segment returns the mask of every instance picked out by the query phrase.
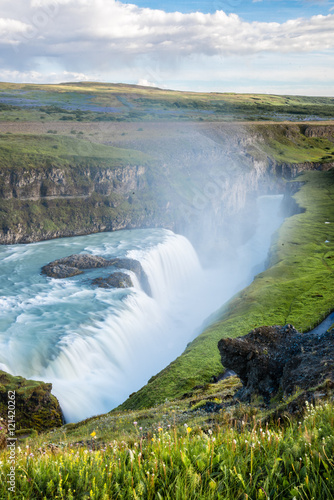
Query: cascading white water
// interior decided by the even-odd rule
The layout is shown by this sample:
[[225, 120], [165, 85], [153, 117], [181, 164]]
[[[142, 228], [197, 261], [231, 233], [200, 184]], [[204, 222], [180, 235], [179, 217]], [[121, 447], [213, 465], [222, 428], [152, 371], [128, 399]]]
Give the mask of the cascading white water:
[[190, 283], [201, 270], [200, 262], [194, 249], [190, 243], [185, 237], [178, 235], [172, 235], [163, 243], [158, 244], [148, 252], [137, 250], [130, 251], [128, 256], [140, 261], [148, 277], [150, 284], [153, 296], [158, 302], [162, 303], [170, 300], [170, 296], [185, 287], [189, 287]]
[[[30, 378], [52, 382], [54, 394], [58, 397], [67, 421], [76, 421], [92, 415], [108, 411], [124, 400], [132, 392], [144, 385], [149, 378], [178, 356], [206, 318], [251, 278], [249, 274], [252, 266], [261, 263], [268, 250], [269, 240], [265, 245], [261, 244], [282, 221], [275, 217], [281, 198], [260, 199], [260, 213], [271, 214], [270, 224], [266, 221], [255, 235], [256, 244], [239, 249], [240, 254], [248, 257], [247, 263], [236, 258], [216, 269], [203, 270], [192, 246], [186, 238], [163, 229], [125, 231], [49, 241], [30, 245], [4, 247], [0, 248], [0, 271], [3, 277], [0, 304], [0, 368], [13, 374], [18, 374]], [[150, 282], [152, 297], [143, 292], [135, 276], [131, 274], [135, 287], [127, 290], [94, 288], [91, 284], [92, 277], [110, 274], [110, 269], [88, 271], [83, 275], [64, 280], [51, 279], [40, 275], [40, 267], [53, 259], [79, 252], [112, 257], [128, 257], [140, 260]]]

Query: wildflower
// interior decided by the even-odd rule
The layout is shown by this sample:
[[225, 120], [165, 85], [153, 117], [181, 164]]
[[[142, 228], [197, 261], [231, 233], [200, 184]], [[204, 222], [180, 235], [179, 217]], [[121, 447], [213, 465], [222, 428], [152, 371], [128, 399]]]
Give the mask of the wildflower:
[[193, 430], [189, 427], [187, 427], [186, 431], [187, 429], [187, 434], [188, 434]]
[[208, 431], [209, 436], [210, 435], [212, 435], [212, 431], [210, 428]]
[[158, 432], [162, 432], [163, 429], [160, 427], [158, 428]]
[[96, 436], [96, 432], [94, 430], [90, 435], [94, 438]]
[[132, 425], [137, 426], [138, 422], [136, 421], [132, 423], [134, 424]]
[[215, 490], [217, 486], [215, 482], [215, 481], [211, 480], [209, 484], [210, 489], [214, 490], [214, 488]]
[[142, 431], [142, 427], [139, 427], [139, 430]]

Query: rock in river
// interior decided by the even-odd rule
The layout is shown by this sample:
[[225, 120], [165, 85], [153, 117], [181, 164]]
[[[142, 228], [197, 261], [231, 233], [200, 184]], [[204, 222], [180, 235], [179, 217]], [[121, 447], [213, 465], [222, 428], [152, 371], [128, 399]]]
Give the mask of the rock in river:
[[[73, 255], [56, 260], [48, 264], [42, 268], [42, 273], [50, 277], [60, 279], [66, 278], [78, 275], [83, 273], [82, 270], [98, 268], [114, 267], [131, 271], [136, 274], [142, 288], [147, 295], [152, 296], [152, 294], [148, 278], [140, 262], [136, 260], [128, 258], [116, 258], [109, 260], [99, 256], [87, 254], [73, 254]], [[106, 288], [108, 287], [107, 280], [109, 279], [113, 280], [116, 278], [111, 278], [114, 274], [105, 279], [103, 278], [97, 278], [101, 284], [104, 280]], [[129, 286], [133, 286], [132, 282], [129, 276], [124, 274], [124, 283], [128, 280]]]
[[133, 287], [133, 284], [130, 276], [124, 273], [118, 272], [112, 274], [105, 278], [97, 278], [92, 281], [92, 284], [102, 288], [124, 288]]
[[47, 275], [47, 276], [60, 279], [77, 275], [83, 273], [78, 270], [98, 268], [104, 268], [113, 265], [107, 260], [102, 257], [88, 254], [76, 254], [56, 260], [48, 264], [42, 268], [42, 273]]

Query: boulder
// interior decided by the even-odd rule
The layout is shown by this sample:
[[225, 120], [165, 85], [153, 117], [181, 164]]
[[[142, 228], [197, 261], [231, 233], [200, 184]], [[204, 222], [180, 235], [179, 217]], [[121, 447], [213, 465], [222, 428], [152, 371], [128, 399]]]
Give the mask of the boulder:
[[80, 270], [98, 268], [104, 268], [113, 265], [107, 260], [102, 257], [88, 254], [76, 254], [56, 260], [48, 264], [42, 268], [42, 273], [47, 275], [47, 276], [60, 279], [81, 274]]
[[13, 376], [3, 371], [0, 371], [0, 417], [8, 423], [8, 401], [10, 395], [15, 403], [15, 431], [25, 429], [34, 429], [38, 431], [49, 430], [62, 425], [64, 420], [62, 412], [57, 398], [51, 394], [52, 384], [38, 381], [28, 380], [19, 376]]
[[152, 296], [151, 288], [146, 274], [142, 267], [141, 263], [135, 259], [131, 259], [125, 258], [121, 259], [117, 258], [110, 261], [113, 266], [120, 269], [124, 269], [132, 271], [137, 277], [140, 283], [143, 290], [147, 295]]
[[[102, 257], [88, 254], [73, 254], [73, 255], [56, 260], [42, 267], [42, 273], [52, 278], [61, 279], [78, 275], [83, 273], [82, 270], [98, 268], [115, 267], [119, 269], [131, 270], [137, 276], [142, 288], [147, 295], [152, 296], [152, 294], [148, 278], [140, 262], [134, 259], [124, 258], [117, 258], [109, 260]], [[110, 277], [107, 278], [96, 278], [102, 282], [109, 279]], [[131, 279], [131, 285], [127, 286], [133, 286]]]
[[53, 278], [60, 279], [71, 277], [78, 275], [83, 274], [83, 271], [74, 267], [71, 267], [64, 264], [50, 264], [42, 268], [42, 272], [48, 276]]
[[92, 284], [102, 288], [126, 288], [133, 287], [133, 284], [130, 276], [124, 273], [118, 272], [116, 272], [112, 274], [105, 278], [97, 278], [92, 281]]
[[306, 390], [318, 386], [327, 380], [330, 384], [334, 385], [334, 330], [318, 335], [311, 332], [303, 334], [299, 332], [291, 325], [282, 326], [264, 326], [253, 330], [245, 336], [236, 338], [229, 338], [220, 340], [218, 346], [223, 366], [236, 372], [244, 385], [238, 395], [241, 400], [250, 401], [252, 394], [260, 394], [267, 402], [280, 391], [285, 396], [291, 395], [297, 388]]

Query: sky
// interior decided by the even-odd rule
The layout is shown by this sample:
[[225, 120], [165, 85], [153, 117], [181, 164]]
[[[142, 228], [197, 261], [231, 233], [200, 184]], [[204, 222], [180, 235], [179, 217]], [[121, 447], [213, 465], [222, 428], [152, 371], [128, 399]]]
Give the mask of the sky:
[[179, 90], [282, 94], [324, 96], [334, 96], [334, 0], [135, 0], [131, 3], [114, 0], [0, 0], [0, 81], [35, 83], [57, 83], [69, 81], [94, 81], [137, 84]]

